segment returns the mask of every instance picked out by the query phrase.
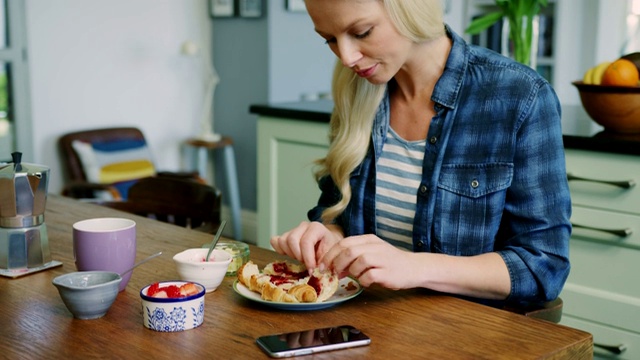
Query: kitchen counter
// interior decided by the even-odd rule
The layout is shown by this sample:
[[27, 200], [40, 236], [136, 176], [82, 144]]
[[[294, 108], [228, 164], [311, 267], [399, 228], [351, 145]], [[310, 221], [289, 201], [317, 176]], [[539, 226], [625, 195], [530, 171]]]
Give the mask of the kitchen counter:
[[[634, 155], [640, 155], [640, 134], [612, 134], [604, 131], [590, 119], [581, 106], [563, 106], [563, 139], [566, 148], [583, 150]], [[250, 105], [250, 112], [258, 115], [300, 121], [328, 123], [330, 119], [333, 104], [332, 100], [320, 100], [316, 101], [295, 102], [266, 105]]]

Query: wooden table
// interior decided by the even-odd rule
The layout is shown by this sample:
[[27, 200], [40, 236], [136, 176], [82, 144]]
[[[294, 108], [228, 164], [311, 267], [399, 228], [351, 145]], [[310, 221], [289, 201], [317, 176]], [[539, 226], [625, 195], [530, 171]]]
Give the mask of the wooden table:
[[[313, 311], [283, 311], [264, 306], [241, 297], [232, 289], [233, 277], [226, 277], [219, 289], [205, 296], [205, 319], [203, 325], [195, 329], [177, 333], [160, 333], [143, 327], [139, 290], [148, 283], [178, 278], [171, 256], [187, 248], [200, 247], [212, 239], [209, 235], [123, 213], [110, 209], [49, 195], [45, 217], [53, 259], [63, 262], [62, 266], [15, 279], [0, 278], [0, 358], [19, 359], [70, 358], [104, 358], [125, 359], [152, 358], [191, 359], [212, 358], [221, 359], [268, 358], [254, 342], [258, 336], [281, 332], [305, 330], [309, 328], [350, 324], [359, 328], [373, 339], [369, 346], [319, 354], [312, 358], [405, 359], [507, 359], [548, 358], [579, 359], [592, 357], [592, 336], [585, 332], [423, 290], [393, 291], [375, 287], [366, 289], [358, 297], [328, 309]], [[82, 219], [106, 216], [128, 217], [137, 221], [138, 241], [137, 260], [163, 250], [163, 255], [136, 269], [125, 291], [121, 292], [105, 317], [94, 320], [75, 320], [66, 308], [51, 281], [57, 275], [75, 271], [72, 252], [72, 223]], [[278, 257], [274, 252], [251, 246], [251, 259], [261, 266]]]

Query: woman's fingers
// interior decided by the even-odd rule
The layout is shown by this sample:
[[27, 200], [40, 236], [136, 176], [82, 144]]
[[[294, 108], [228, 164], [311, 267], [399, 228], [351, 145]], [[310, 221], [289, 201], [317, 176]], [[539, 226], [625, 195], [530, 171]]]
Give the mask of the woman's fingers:
[[360, 236], [354, 236], [345, 238], [329, 249], [320, 260], [324, 267], [330, 268], [339, 273], [349, 270], [349, 273], [354, 276], [358, 276], [360, 274], [352, 272], [350, 268], [351, 264], [363, 255], [367, 251], [367, 247], [374, 245], [377, 241], [377, 237], [370, 235], [362, 235]]
[[271, 246], [279, 253], [287, 255], [304, 263], [308, 269], [313, 270], [317, 265], [317, 258], [322, 254], [336, 241], [335, 236], [330, 229], [321, 223], [317, 222], [303, 222], [295, 228], [278, 236], [275, 236], [270, 239]]
[[398, 272], [407, 266], [406, 262], [411, 260], [407, 257], [409, 253], [399, 250], [386, 242], [373, 235], [364, 235], [345, 238], [329, 250], [321, 260], [322, 264], [338, 273], [348, 272], [352, 276], [358, 279], [361, 285], [366, 286], [376, 283], [389, 288], [403, 288], [404, 279]]
[[318, 262], [317, 262], [319, 254], [324, 252], [322, 249], [333, 243], [333, 234], [326, 226], [318, 222], [311, 222], [300, 240], [300, 248], [302, 256], [302, 260], [310, 271], [318, 267]]
[[281, 235], [276, 235], [271, 237], [270, 242], [275, 251], [281, 254], [283, 254], [291, 256], [292, 251], [289, 247], [287, 240], [289, 236], [290, 232], [286, 232]]

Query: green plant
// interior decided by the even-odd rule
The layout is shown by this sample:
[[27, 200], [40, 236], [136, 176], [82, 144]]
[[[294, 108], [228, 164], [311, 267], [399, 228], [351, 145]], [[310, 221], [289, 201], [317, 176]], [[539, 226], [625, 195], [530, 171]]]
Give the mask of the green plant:
[[465, 31], [469, 34], [477, 34], [486, 29], [498, 21], [507, 18], [509, 25], [509, 37], [513, 44], [514, 54], [514, 59], [519, 62], [528, 65], [530, 61], [532, 39], [533, 33], [533, 21], [536, 15], [540, 12], [542, 7], [546, 7], [549, 0], [495, 0], [495, 1], [500, 10], [489, 13], [472, 21]]
[[6, 73], [0, 73], [0, 118], [4, 118], [7, 116], [9, 104], [8, 87], [8, 81]]

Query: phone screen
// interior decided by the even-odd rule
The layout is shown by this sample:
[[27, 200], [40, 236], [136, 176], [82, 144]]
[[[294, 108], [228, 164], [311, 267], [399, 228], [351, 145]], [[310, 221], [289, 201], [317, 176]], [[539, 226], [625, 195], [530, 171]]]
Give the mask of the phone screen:
[[347, 325], [332, 327], [307, 330], [303, 331], [264, 336], [258, 338], [256, 342], [264, 351], [272, 357], [282, 357], [297, 356], [338, 349], [367, 345], [370, 343], [370, 338], [359, 330], [352, 326]]

